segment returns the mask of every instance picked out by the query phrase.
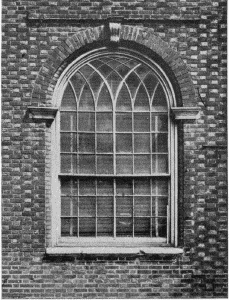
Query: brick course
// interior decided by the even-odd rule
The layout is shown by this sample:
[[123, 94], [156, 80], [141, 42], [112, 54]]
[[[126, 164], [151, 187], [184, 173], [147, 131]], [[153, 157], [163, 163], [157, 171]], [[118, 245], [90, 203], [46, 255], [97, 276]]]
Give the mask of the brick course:
[[[140, 1], [97, 1], [49, 0], [43, 1], [3, 0], [2, 7], [2, 192], [2, 295], [3, 299], [12, 298], [153, 298], [227, 297], [227, 173], [226, 80], [227, 72], [226, 51], [226, 0], [172, 1]], [[52, 97], [56, 82], [66, 66], [75, 58], [74, 54], [84, 50], [88, 47], [95, 47], [106, 42], [106, 35], [104, 29], [106, 18], [119, 17], [124, 18], [121, 30], [120, 43], [134, 43], [143, 49], [150, 49], [165, 61], [169, 71], [179, 84], [180, 105], [201, 107], [201, 118], [194, 123], [179, 125], [184, 146], [180, 151], [184, 163], [183, 176], [178, 180], [183, 192], [179, 197], [179, 243], [185, 250], [184, 254], [171, 256], [154, 255], [142, 256], [138, 255], [74, 256], [48, 257], [45, 253], [45, 248], [50, 238], [50, 208], [48, 200], [50, 195], [49, 183], [50, 171], [50, 130], [45, 123], [36, 123], [26, 118], [27, 106], [52, 106]], [[32, 24], [26, 18], [42, 20]], [[52, 25], [44, 20], [57, 19]], [[91, 23], [92, 18], [98, 23]], [[82, 21], [81, 25], [75, 21]]]

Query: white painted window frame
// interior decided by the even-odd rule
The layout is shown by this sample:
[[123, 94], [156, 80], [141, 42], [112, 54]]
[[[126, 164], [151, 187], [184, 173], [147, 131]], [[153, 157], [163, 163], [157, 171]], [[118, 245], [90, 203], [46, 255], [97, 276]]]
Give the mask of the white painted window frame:
[[[177, 168], [178, 164], [177, 137], [177, 125], [171, 117], [172, 109], [169, 113], [170, 132], [169, 136], [171, 148], [169, 152], [170, 174], [171, 174], [170, 181], [171, 187], [169, 216], [171, 224], [169, 234], [167, 238], [167, 243], [164, 243], [158, 239], [146, 238], [121, 238], [114, 238], [100, 237], [92, 238], [60, 237], [60, 181], [58, 177], [60, 170], [60, 145], [59, 141], [60, 123], [60, 114], [59, 110], [51, 127], [52, 162], [51, 163], [51, 240], [46, 250], [49, 253], [93, 253], [110, 253], [109, 251], [116, 253], [123, 252], [125, 253], [134, 251], [134, 253], [143, 248], [149, 253], [170, 253], [169, 249], [177, 248], [178, 243], [177, 217], [178, 215], [177, 206], [178, 190], [177, 192], [178, 180], [178, 172]], [[86, 54], [82, 55], [69, 65], [58, 80], [53, 97], [53, 103], [55, 108], [59, 109], [64, 90], [67, 84], [69, 79], [76, 69], [83, 65], [86, 60], [101, 55], [112, 53], [104, 47], [92, 51]], [[140, 58], [143, 62], [148, 64], [157, 74], [161, 81], [165, 89], [170, 108], [176, 107], [175, 93], [169, 80], [162, 68], [154, 61], [147, 57], [135, 51], [123, 48], [119, 48], [119, 53]], [[174, 253], [181, 253], [182, 249], [170, 250]]]

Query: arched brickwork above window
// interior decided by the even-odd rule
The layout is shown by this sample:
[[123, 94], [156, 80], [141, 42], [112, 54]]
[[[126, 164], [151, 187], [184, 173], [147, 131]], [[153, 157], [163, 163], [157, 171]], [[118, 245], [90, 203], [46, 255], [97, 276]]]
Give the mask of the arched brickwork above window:
[[[59, 78], [64, 69], [80, 54], [84, 53], [88, 48], [92, 49], [98, 46], [109, 46], [110, 40], [112, 40], [107, 32], [106, 26], [99, 26], [99, 27], [83, 29], [76, 33], [65, 41], [61, 43], [58, 47], [51, 51], [47, 60], [41, 68], [34, 85], [32, 96], [32, 105], [38, 106], [43, 105], [48, 106], [52, 106], [52, 98], [54, 89]], [[159, 37], [154, 34], [151, 29], [145, 28], [141, 28], [137, 26], [121, 25], [115, 33], [115, 38], [112, 39], [117, 41], [115, 42], [110, 42], [117, 46], [122, 43], [125, 43], [131, 47], [136, 44], [136, 49], [141, 46], [150, 51], [166, 65], [178, 85], [177, 91], [178, 95], [178, 106], [192, 107], [197, 105], [195, 89], [187, 66], [180, 57], [178, 53]]]

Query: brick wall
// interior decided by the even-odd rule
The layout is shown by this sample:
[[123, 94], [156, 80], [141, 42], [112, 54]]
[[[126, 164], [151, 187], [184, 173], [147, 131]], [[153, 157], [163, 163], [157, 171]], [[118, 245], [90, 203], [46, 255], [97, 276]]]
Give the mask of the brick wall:
[[[73, 1], [69, 0], [31, 1], [19, 1], [3, 0], [2, 9], [3, 28], [2, 33], [2, 236], [2, 262], [3, 298], [130, 298], [227, 297], [227, 187], [226, 174], [227, 170], [226, 97], [226, 0], [174, 1]], [[123, 28], [133, 28], [137, 25], [147, 35], [161, 41], [177, 54], [188, 71], [196, 90], [194, 95], [192, 90], [182, 94], [182, 101], [201, 107], [201, 118], [194, 123], [181, 125], [183, 131], [184, 149], [183, 153], [184, 167], [183, 175], [180, 180], [184, 187], [183, 196], [179, 198], [179, 217], [180, 223], [179, 242], [184, 248], [184, 255], [163, 255], [68, 256], [50, 257], [45, 254], [45, 247], [48, 231], [48, 210], [47, 199], [49, 195], [47, 158], [49, 130], [44, 123], [36, 123], [26, 118], [27, 107], [31, 105], [51, 105], [51, 99], [55, 81], [52, 76], [68, 61], [70, 45], [66, 42], [84, 30], [103, 26], [103, 19], [116, 16], [124, 18]], [[46, 22], [51, 18], [57, 19], [52, 23]], [[166, 53], [164, 58], [170, 64]], [[171, 66], [176, 59], [173, 55]], [[85, 40], [78, 40], [82, 45]], [[97, 38], [89, 35], [89, 39]], [[90, 21], [95, 18], [97, 23]], [[143, 45], [145, 40], [141, 37]], [[69, 46], [61, 48], [65, 44]]]

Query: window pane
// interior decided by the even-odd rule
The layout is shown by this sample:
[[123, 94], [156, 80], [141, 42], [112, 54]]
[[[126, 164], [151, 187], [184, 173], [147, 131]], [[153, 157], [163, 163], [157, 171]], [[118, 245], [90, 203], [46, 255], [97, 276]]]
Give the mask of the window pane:
[[79, 136], [79, 152], [90, 152], [94, 153], [95, 151], [95, 134], [80, 133]]
[[85, 196], [83, 197], [79, 197], [79, 216], [82, 217], [95, 217], [96, 213], [95, 211], [96, 207], [96, 203], [95, 199], [97, 198], [89, 196]]
[[120, 75], [119, 76], [116, 72], [112, 72], [107, 78], [107, 81], [112, 91], [113, 97], [115, 97], [118, 87], [122, 79]]
[[137, 174], [150, 174], [151, 171], [150, 166], [150, 155], [135, 155], [134, 158], [134, 173]]
[[98, 179], [97, 182], [97, 194], [100, 195], [113, 195], [113, 180], [107, 179]]
[[149, 102], [149, 98], [146, 91], [144, 86], [142, 85], [141, 85], [137, 93], [134, 106], [135, 112], [136, 110], [141, 111], [149, 111], [150, 109]]
[[152, 110], [157, 112], [162, 111], [166, 111], [168, 110], [166, 96], [164, 92], [164, 90], [161, 85], [160, 83], [156, 89], [156, 92], [155, 92], [152, 104]]
[[133, 193], [133, 189], [132, 184], [133, 184], [131, 179], [117, 179], [116, 182], [116, 194], [119, 195], [125, 196], [128, 195], [132, 195]]
[[162, 115], [157, 117], [158, 131], [163, 131], [167, 132], [168, 130], [168, 116], [166, 115]]
[[150, 100], [154, 92], [156, 86], [158, 82], [158, 79], [153, 75], [154, 74], [150, 72], [145, 78], [144, 81], [145, 85], [150, 96]]
[[61, 152], [76, 152], [77, 148], [77, 138], [76, 134], [70, 133], [61, 133], [60, 140], [60, 146]]
[[150, 187], [150, 179], [135, 179], [134, 182], [134, 194], [139, 195], [149, 195], [151, 194]]
[[116, 151], [119, 152], [132, 152], [132, 134], [116, 134]]
[[105, 134], [97, 134], [97, 152], [100, 153], [106, 153], [113, 152], [113, 134], [107, 134], [103, 133]]
[[91, 236], [95, 236], [95, 218], [80, 218], [79, 221], [79, 235], [80, 237]]
[[79, 182], [79, 194], [82, 195], [95, 195], [96, 191], [95, 180], [93, 179], [80, 179]]
[[139, 77], [133, 72], [127, 77], [126, 82], [127, 84], [132, 96], [133, 99], [134, 97], [134, 96], [139, 85], [140, 81]]
[[134, 236], [150, 237], [150, 218], [135, 218], [134, 221]]
[[79, 123], [78, 125], [79, 131], [94, 131], [95, 129], [95, 117], [94, 113], [88, 113], [80, 112], [78, 113], [79, 117]]
[[133, 222], [132, 218], [117, 218], [116, 223], [116, 235], [119, 236], [131, 237], [133, 233]]
[[97, 113], [96, 116], [96, 127], [98, 131], [108, 132], [112, 132], [113, 128], [113, 117], [112, 113]]
[[72, 131], [76, 130], [76, 113], [68, 112], [61, 112], [60, 117], [60, 130], [63, 131]]
[[150, 130], [150, 114], [148, 113], [134, 113], [134, 131], [139, 132], [149, 132]]
[[161, 173], [167, 173], [168, 171], [168, 155], [158, 155], [158, 172]]
[[157, 152], [157, 147], [158, 149], [157, 144], [157, 132], [156, 134], [152, 134], [152, 152]]
[[139, 134], [134, 134], [134, 152], [137, 153], [149, 153], [150, 151], [150, 134], [146, 134], [143, 133]]
[[93, 155], [81, 155], [83, 154], [79, 155], [79, 172], [82, 174], [95, 174], [95, 156]]
[[61, 109], [68, 110], [76, 110], [76, 100], [72, 89], [70, 85], [71, 84], [68, 84], [65, 90], [62, 100], [61, 105]]
[[116, 116], [116, 130], [119, 132], [123, 132], [128, 131], [126, 132], [132, 131], [132, 114], [130, 113], [117, 113]]
[[158, 197], [158, 216], [165, 216], [163, 217], [167, 216], [167, 212], [168, 198], [166, 197]]
[[158, 233], [159, 237], [166, 237], [167, 235], [167, 218], [158, 218]]
[[71, 193], [71, 179], [67, 178], [63, 178], [62, 180], [61, 178], [61, 195], [70, 195]]
[[138, 197], [134, 197], [134, 215], [137, 216], [150, 216], [151, 214], [150, 203], [151, 199], [150, 196], [136, 196]]
[[97, 110], [102, 111], [112, 111], [112, 100], [109, 92], [105, 84], [104, 84], [98, 98], [97, 109]]
[[84, 110], [93, 111], [95, 109], [94, 106], [94, 101], [92, 93], [88, 84], [85, 84], [84, 89], [83, 87], [83, 92], [82, 92], [79, 104], [79, 110]]
[[98, 155], [97, 158], [97, 174], [112, 174], [113, 172], [113, 155]]
[[130, 95], [125, 84], [124, 83], [118, 95], [116, 107], [117, 112], [118, 111], [131, 111], [132, 109], [131, 100]]
[[116, 168], [117, 174], [132, 174], [133, 172], [133, 160], [132, 155], [117, 155], [116, 158]]
[[133, 197], [123, 197], [117, 196], [116, 199], [116, 215], [119, 217], [132, 217], [133, 213]]
[[77, 159], [76, 155], [72, 155], [62, 154], [61, 157], [61, 173], [76, 173], [77, 171]]
[[158, 133], [158, 152], [168, 152], [168, 134], [164, 133]]
[[92, 76], [90, 78], [90, 85], [96, 98], [97, 98], [98, 93], [100, 88], [103, 83], [103, 81], [100, 75], [96, 72], [94, 72]]
[[112, 217], [113, 215], [113, 197], [103, 197], [99, 196], [101, 197], [97, 197], [97, 212], [98, 216], [103, 216]]
[[61, 216], [71, 216], [71, 198], [67, 197], [61, 197]]
[[166, 180], [160, 179], [162, 180], [159, 180], [153, 181], [153, 194], [155, 194], [155, 189], [157, 189], [157, 191], [156, 195], [162, 195], [160, 196], [167, 195], [168, 195], [168, 181]]
[[113, 218], [98, 218], [97, 223], [97, 236], [113, 236], [113, 226], [114, 228], [113, 222]]
[[61, 236], [69, 236], [70, 234], [70, 218], [61, 218]]

